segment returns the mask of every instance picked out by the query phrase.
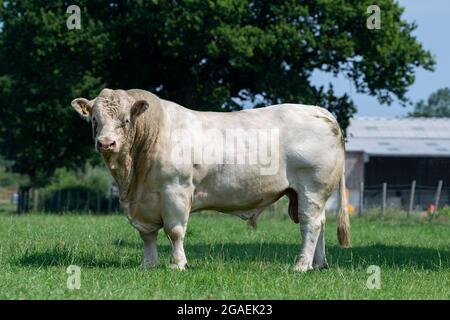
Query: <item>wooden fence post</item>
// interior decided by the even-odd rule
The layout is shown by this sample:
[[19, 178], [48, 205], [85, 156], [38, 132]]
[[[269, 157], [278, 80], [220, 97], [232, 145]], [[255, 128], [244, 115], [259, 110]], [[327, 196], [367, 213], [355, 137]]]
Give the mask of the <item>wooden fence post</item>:
[[20, 187], [18, 191], [18, 194], [17, 213], [20, 214], [28, 212], [30, 208], [30, 188], [28, 187]]
[[86, 212], [87, 211], [89, 211], [90, 203], [90, 193], [91, 192], [87, 191], [85, 207]]
[[435, 201], [435, 208], [433, 214], [433, 216], [435, 216], [438, 209], [439, 202], [442, 188], [443, 181], [441, 180], [439, 180], [438, 185], [436, 192]]
[[110, 213], [112, 208], [112, 191], [110, 190], [108, 198], [108, 213]]
[[25, 212], [28, 212], [30, 208], [30, 188], [27, 188], [26, 193], [25, 209]]
[[362, 215], [363, 210], [364, 196], [364, 183], [363, 180], [360, 184], [359, 197], [358, 216], [361, 217]]
[[20, 214], [22, 213], [22, 203], [23, 199], [22, 201], [23, 194], [21, 189], [19, 188], [18, 192], [17, 209], [17, 213]]
[[57, 211], [57, 198], [56, 193], [53, 193], [51, 197], [51, 202], [50, 211]]
[[410, 199], [409, 206], [407, 214], [408, 218], [411, 214], [413, 209], [414, 203], [415, 192], [416, 184], [416, 180], [413, 180], [412, 182], [410, 195]]
[[60, 190], [58, 190], [57, 193], [57, 206], [56, 210], [57, 212], [61, 211], [61, 201], [62, 193], [61, 195], [62, 191]]
[[386, 206], [387, 190], [387, 183], [383, 183], [382, 186], [382, 204], [381, 217], [384, 217], [385, 215]]
[[100, 212], [101, 208], [101, 204], [100, 193], [98, 192], [96, 192], [96, 211], [97, 213]]
[[27, 188], [25, 194], [25, 203], [24, 201], [25, 207], [25, 211], [23, 212], [27, 213], [30, 209], [30, 188]]
[[71, 192], [69, 188], [67, 191], [66, 211], [70, 211], [71, 199]]
[[75, 210], [78, 211], [80, 206], [81, 199], [80, 190], [77, 190], [76, 195], [76, 201]]
[[38, 211], [39, 197], [39, 193], [38, 189], [33, 189], [33, 211]]

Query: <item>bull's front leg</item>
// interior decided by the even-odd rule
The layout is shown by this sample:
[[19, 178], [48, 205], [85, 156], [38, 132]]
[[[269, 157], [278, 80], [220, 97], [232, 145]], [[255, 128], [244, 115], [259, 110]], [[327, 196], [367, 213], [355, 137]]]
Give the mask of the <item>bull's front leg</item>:
[[164, 195], [162, 208], [163, 208], [162, 216], [163, 218], [164, 230], [172, 245], [172, 252], [170, 260], [170, 267], [174, 269], [185, 270], [188, 266], [188, 265], [184, 250], [184, 241], [190, 209], [190, 204], [189, 197], [181, 190], [170, 190]]
[[157, 245], [157, 240], [158, 230], [149, 233], [145, 233], [140, 231], [139, 233], [144, 243], [144, 257], [141, 265], [142, 267], [147, 269], [152, 268], [156, 268], [158, 264]]
[[170, 260], [170, 268], [175, 269], [181, 270], [185, 270], [188, 266], [188, 265], [184, 250], [184, 238], [186, 231], [186, 225], [180, 225], [182, 224], [165, 228], [168, 237], [171, 242], [172, 246], [172, 252]]

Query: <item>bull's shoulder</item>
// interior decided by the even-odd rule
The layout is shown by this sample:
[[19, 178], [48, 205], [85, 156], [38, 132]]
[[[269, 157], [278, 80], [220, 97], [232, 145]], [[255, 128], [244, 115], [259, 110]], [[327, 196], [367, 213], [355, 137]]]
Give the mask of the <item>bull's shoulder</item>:
[[149, 94], [155, 96], [157, 96], [148, 91], [141, 89], [127, 89], [129, 90], [125, 90], [125, 92], [132, 96], [144, 96]]
[[130, 89], [125, 91], [128, 95], [132, 97], [136, 100], [146, 100], [151, 105], [161, 105], [161, 99], [156, 95], [148, 91], [140, 89]]

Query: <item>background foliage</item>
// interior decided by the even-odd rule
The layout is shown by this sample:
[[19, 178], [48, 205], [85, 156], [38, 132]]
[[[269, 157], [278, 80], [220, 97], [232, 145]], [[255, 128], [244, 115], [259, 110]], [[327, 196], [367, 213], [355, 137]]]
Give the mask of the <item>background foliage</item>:
[[0, 1], [0, 153], [14, 161], [14, 170], [28, 174], [35, 185], [44, 184], [57, 167], [80, 167], [92, 153], [90, 131], [68, 106], [72, 99], [81, 96], [92, 98], [104, 87], [128, 89], [133, 88], [146, 89], [193, 109], [223, 111], [283, 102], [293, 102], [322, 105], [333, 112], [345, 130], [356, 107], [349, 96], [337, 96], [332, 87], [315, 86], [311, 82], [312, 73], [317, 70], [343, 75], [352, 81], [357, 91], [377, 97], [381, 104], [390, 104], [395, 98], [406, 104], [406, 89], [413, 83], [416, 66], [431, 70], [435, 61], [412, 34], [416, 24], [402, 20], [403, 9], [392, 0], [376, 0], [382, 12], [381, 30], [366, 29], [367, 8], [374, 1], [358, 0], [303, 0], [258, 1], [238, 0], [136, 1], [76, 1], [81, 9], [81, 29], [68, 31], [66, 25], [68, 1]]
[[57, 169], [46, 187], [46, 190], [51, 191], [57, 191], [66, 188], [84, 188], [96, 192], [100, 192], [105, 195], [109, 193], [113, 180], [112, 176], [106, 168], [99, 166], [94, 167], [88, 164], [84, 167], [75, 171], [64, 168]]
[[414, 111], [409, 114], [409, 116], [416, 117], [450, 117], [450, 88], [442, 88], [434, 92], [428, 97], [427, 101], [421, 100], [415, 105]]
[[9, 188], [17, 188], [22, 185], [26, 185], [30, 183], [28, 176], [20, 174], [17, 173], [12, 171], [11, 168], [13, 164], [11, 161], [8, 161], [4, 160], [0, 155], [0, 188], [4, 187]]
[[38, 200], [36, 210], [40, 210], [46, 212], [65, 212], [79, 210], [98, 212], [103, 211], [112, 211], [111, 200], [116, 206], [116, 200], [110, 199], [111, 195], [111, 187], [113, 183], [113, 179], [109, 171], [103, 166], [92, 166], [87, 163], [84, 167], [76, 170], [64, 168], [57, 169], [47, 185], [43, 188], [39, 190]]

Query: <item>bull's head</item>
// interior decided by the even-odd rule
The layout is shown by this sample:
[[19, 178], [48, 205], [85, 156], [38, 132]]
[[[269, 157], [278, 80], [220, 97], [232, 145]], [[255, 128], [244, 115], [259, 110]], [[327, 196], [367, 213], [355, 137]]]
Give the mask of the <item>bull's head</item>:
[[148, 102], [144, 100], [136, 100], [122, 90], [117, 90], [103, 89], [98, 97], [92, 100], [81, 98], [74, 99], [71, 103], [72, 107], [84, 118], [92, 123], [92, 127], [93, 137], [96, 149], [103, 154], [109, 154], [125, 152], [128, 150], [132, 137], [133, 128], [135, 123], [138, 118], [149, 106]]

